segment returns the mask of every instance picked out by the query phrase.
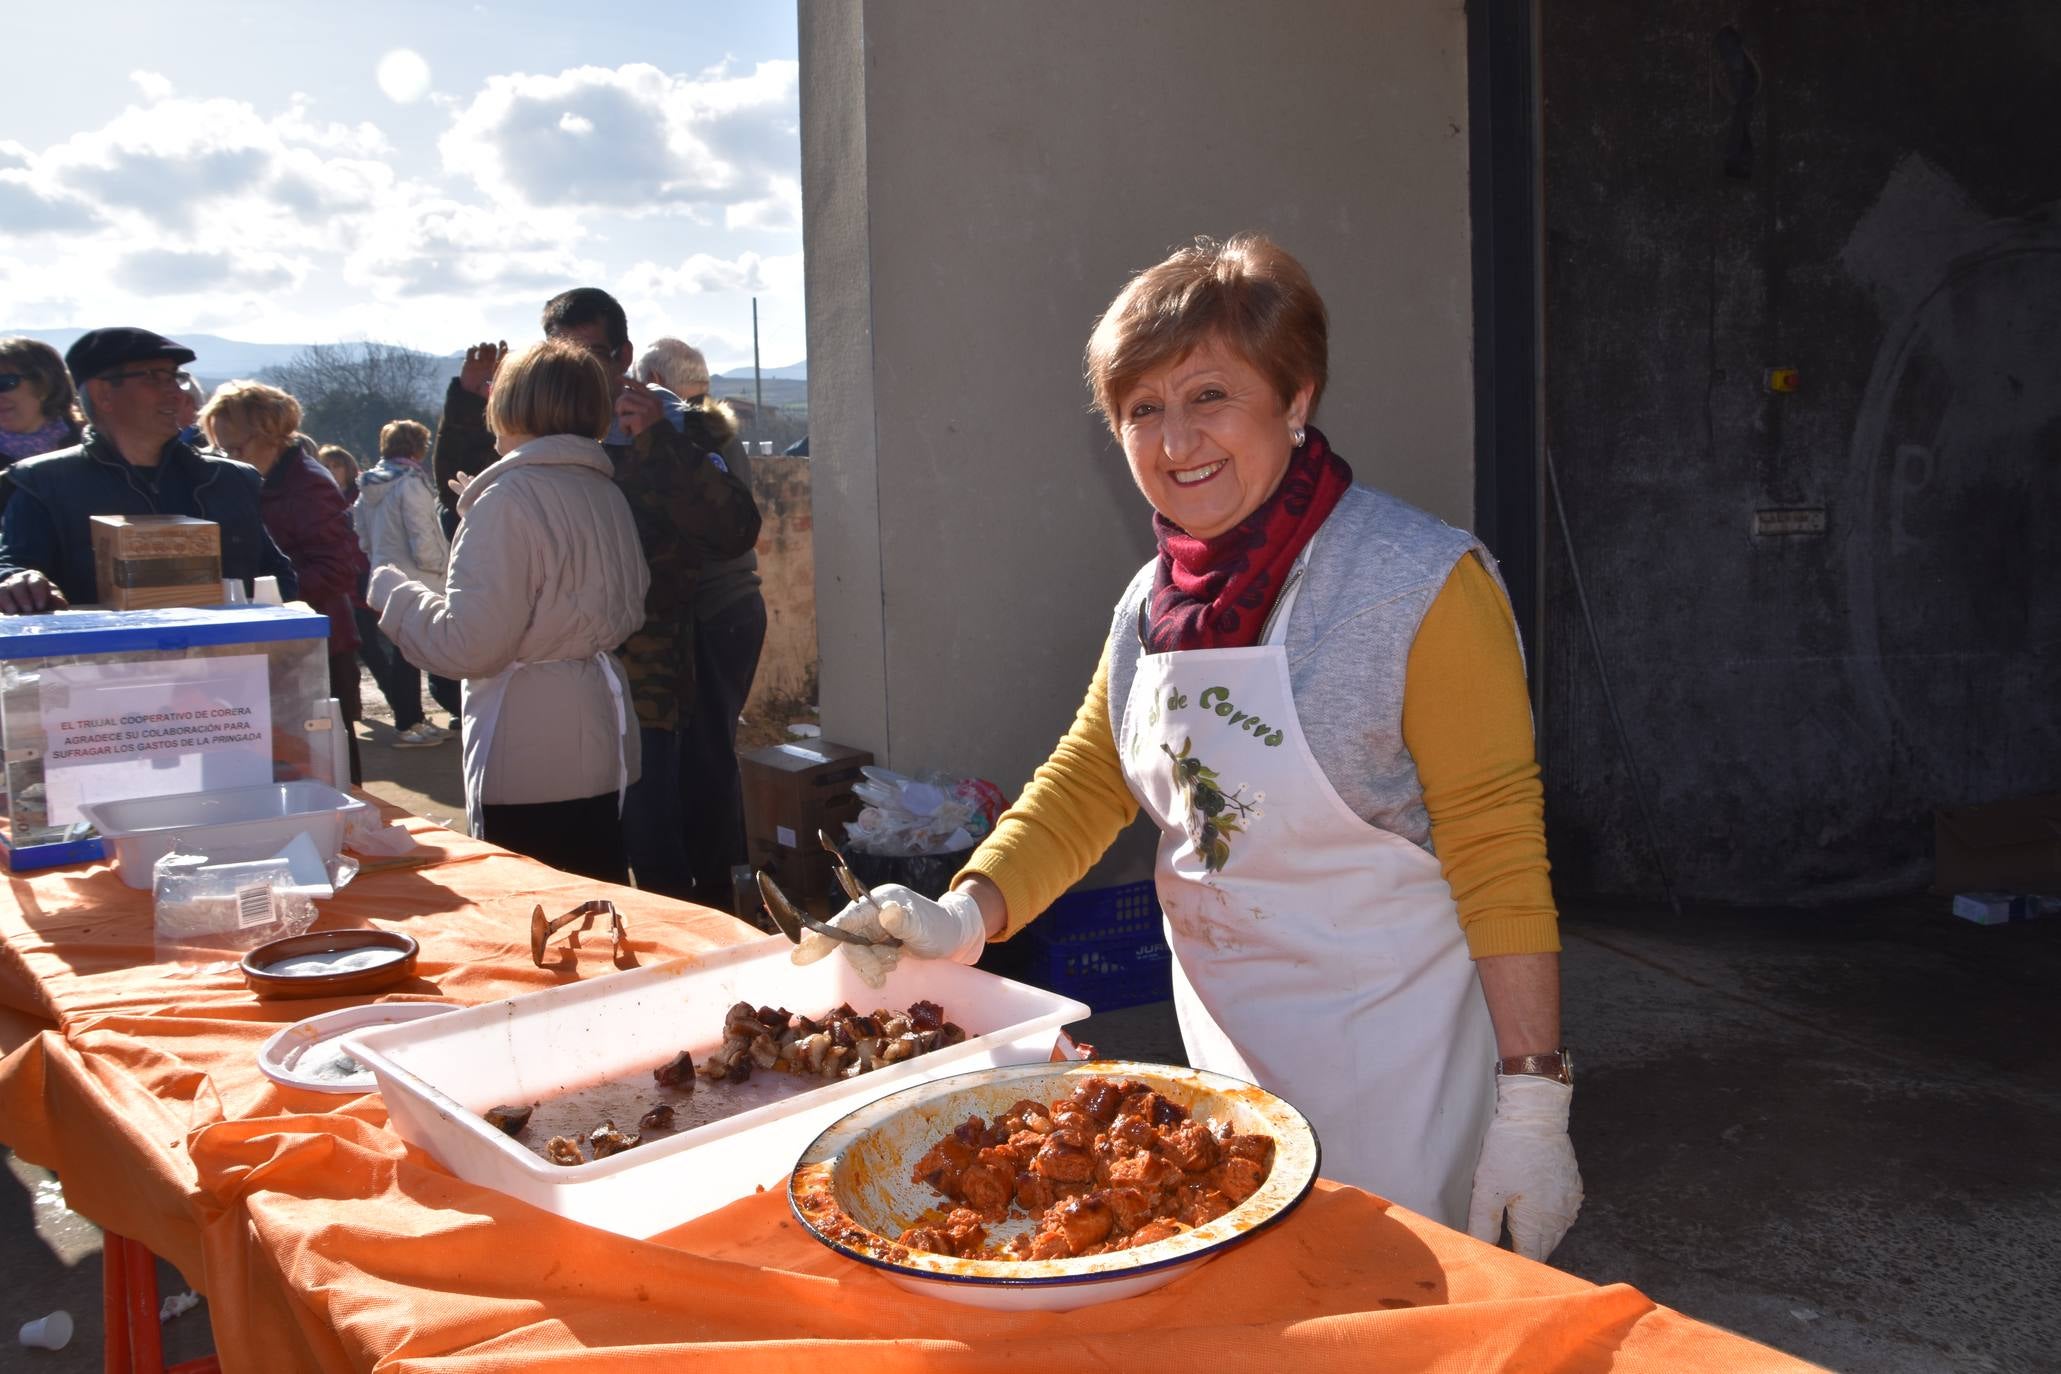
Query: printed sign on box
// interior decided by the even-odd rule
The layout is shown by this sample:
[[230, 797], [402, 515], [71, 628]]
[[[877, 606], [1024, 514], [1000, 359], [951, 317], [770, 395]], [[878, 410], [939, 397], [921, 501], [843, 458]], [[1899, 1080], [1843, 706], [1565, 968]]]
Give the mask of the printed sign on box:
[[38, 706], [45, 737], [46, 810], [52, 826], [79, 821], [78, 804], [263, 784], [272, 781], [271, 721], [266, 656], [255, 654], [188, 660], [67, 665], [42, 669]]

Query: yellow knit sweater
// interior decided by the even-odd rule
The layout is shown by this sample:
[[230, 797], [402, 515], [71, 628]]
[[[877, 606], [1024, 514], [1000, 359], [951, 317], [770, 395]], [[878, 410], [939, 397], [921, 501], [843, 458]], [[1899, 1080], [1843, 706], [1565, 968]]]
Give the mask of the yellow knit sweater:
[[[1473, 555], [1462, 559], [1427, 611], [1411, 648], [1406, 671], [1402, 731], [1421, 781], [1434, 850], [1451, 889], [1472, 957], [1558, 951], [1557, 914], [1550, 889], [1543, 823], [1543, 802], [1524, 675], [1507, 600]], [[1111, 726], [1106, 649], [1071, 728], [957, 878], [979, 872], [995, 884], [1007, 901], [1009, 920], [1001, 939], [1013, 935], [1081, 877], [1138, 812], [1125, 783]]]

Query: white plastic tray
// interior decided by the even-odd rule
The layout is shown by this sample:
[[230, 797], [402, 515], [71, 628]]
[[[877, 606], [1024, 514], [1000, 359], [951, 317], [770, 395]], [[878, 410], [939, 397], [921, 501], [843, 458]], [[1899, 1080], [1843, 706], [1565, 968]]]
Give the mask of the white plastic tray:
[[259, 1067], [268, 1077], [281, 1084], [315, 1092], [360, 1095], [376, 1090], [376, 1081], [369, 1072], [342, 1077], [320, 1076], [307, 1072], [305, 1062], [318, 1046], [373, 1027], [400, 1024], [454, 1010], [449, 1004], [416, 1001], [375, 1003], [347, 1007], [312, 1016], [285, 1027], [267, 1039], [258, 1056]]
[[[764, 1187], [782, 1186], [802, 1150], [825, 1128], [856, 1106], [910, 1085], [975, 1069], [1049, 1059], [1061, 1027], [1091, 1014], [1082, 1003], [950, 962], [904, 959], [879, 990], [868, 987], [839, 956], [795, 967], [787, 941], [777, 936], [692, 959], [616, 974], [346, 1038], [350, 1053], [374, 1072], [394, 1129], [458, 1176], [563, 1216], [635, 1239], [653, 1236]], [[480, 1114], [493, 1106], [547, 1100], [665, 1061], [684, 1048], [699, 1058], [719, 1044], [725, 1011], [738, 1000], [818, 1016], [845, 1001], [864, 1013], [876, 1007], [903, 1008], [923, 998], [937, 1002], [970, 1036], [965, 1042], [598, 1160], [570, 1167], [554, 1165], [485, 1122]]]
[[121, 879], [131, 888], [150, 889], [154, 862], [177, 845], [224, 862], [275, 854], [298, 834], [309, 834], [326, 862], [339, 854], [349, 818], [369, 810], [368, 804], [320, 782], [300, 780], [202, 792], [80, 804], [79, 811], [111, 845]]

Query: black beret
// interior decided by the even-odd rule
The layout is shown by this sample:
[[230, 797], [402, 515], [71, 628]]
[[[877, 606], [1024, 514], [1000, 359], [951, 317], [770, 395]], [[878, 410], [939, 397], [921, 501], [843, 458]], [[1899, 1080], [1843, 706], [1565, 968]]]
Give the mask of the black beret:
[[75, 383], [81, 386], [90, 379], [131, 362], [166, 359], [179, 363], [189, 363], [197, 357], [192, 350], [152, 331], [133, 327], [114, 327], [86, 331], [66, 350], [65, 361]]

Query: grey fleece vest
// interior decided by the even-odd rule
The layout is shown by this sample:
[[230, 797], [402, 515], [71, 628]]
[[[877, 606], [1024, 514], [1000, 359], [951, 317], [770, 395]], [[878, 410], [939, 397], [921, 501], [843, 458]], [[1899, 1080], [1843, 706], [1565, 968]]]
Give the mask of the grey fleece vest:
[[[1288, 615], [1283, 641], [1297, 713], [1313, 754], [1340, 799], [1367, 823], [1431, 850], [1430, 827], [1416, 765], [1403, 740], [1402, 717], [1408, 654], [1423, 618], [1460, 559], [1472, 551], [1501, 585], [1494, 560], [1474, 536], [1382, 492], [1355, 483], [1316, 534], [1299, 591]], [[1108, 644], [1110, 712], [1114, 737], [1121, 740], [1137, 663], [1143, 654], [1139, 619], [1152, 587], [1156, 559], [1134, 576], [1114, 611]]]

